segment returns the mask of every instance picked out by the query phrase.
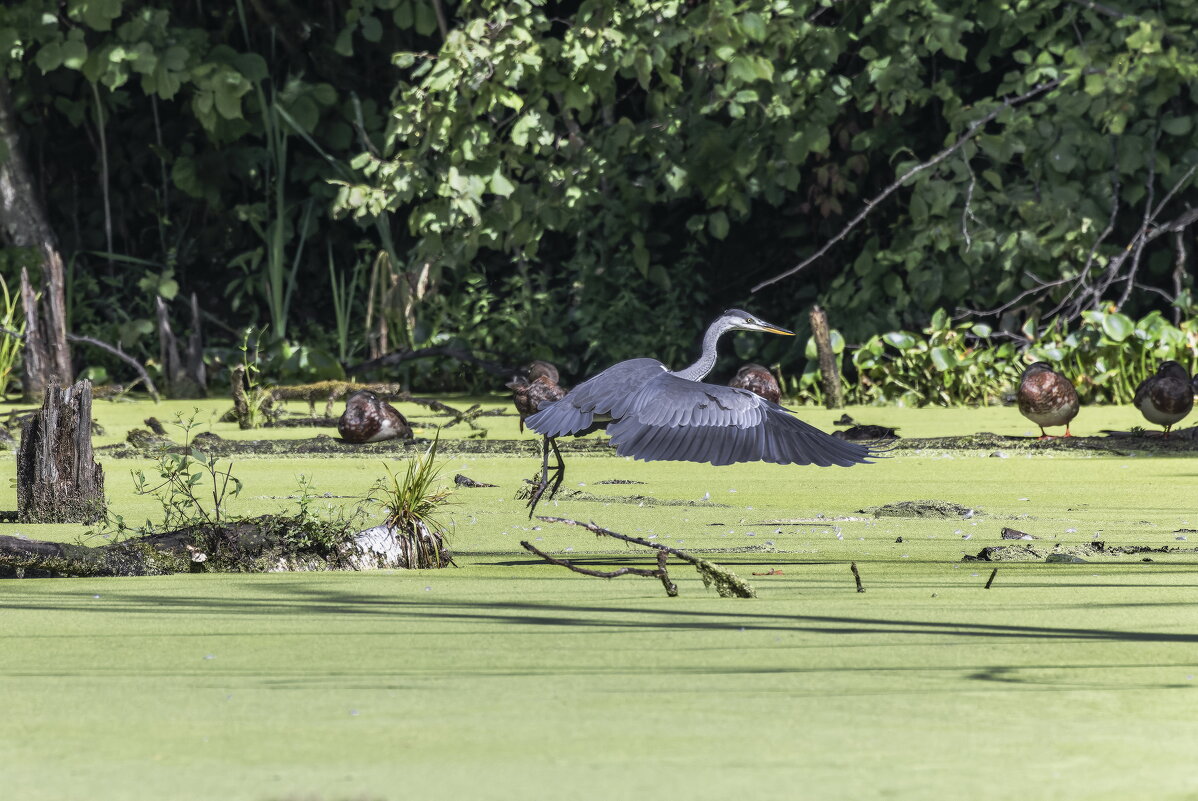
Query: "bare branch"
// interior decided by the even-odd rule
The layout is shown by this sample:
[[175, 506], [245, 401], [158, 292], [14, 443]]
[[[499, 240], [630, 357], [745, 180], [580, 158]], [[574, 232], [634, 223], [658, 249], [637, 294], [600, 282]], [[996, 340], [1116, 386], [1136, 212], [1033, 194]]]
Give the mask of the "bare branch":
[[593, 523], [585, 523], [570, 519], [547, 516], [537, 516], [541, 521], [581, 527], [599, 536], [607, 536], [626, 542], [657, 550], [659, 566], [664, 570], [664, 560], [667, 555], [672, 555], [694, 566], [707, 586], [714, 586], [721, 597], [756, 597], [755, 592], [749, 584], [735, 574], [718, 565], [689, 553], [637, 537], [621, 534], [603, 528]]
[[66, 337], [69, 341], [87, 344], [105, 351], [124, 361], [135, 369], [141, 379], [145, 384], [147, 391], [156, 403], [160, 400], [160, 395], [145, 369], [140, 363], [120, 348], [91, 337], [72, 334], [67, 334]]
[[940, 163], [961, 148], [1004, 110], [1019, 105], [1060, 85], [1066, 79], [1058, 78], [1037, 86], [1021, 95], [1006, 99], [987, 114], [970, 124], [965, 132], [953, 144], [937, 153], [931, 158], [909, 169], [880, 193], [866, 202], [864, 206], [841, 231], [826, 242], [819, 250], [797, 265], [754, 286], [751, 291], [755, 293], [764, 288], [799, 272], [823, 256], [837, 243], [843, 239], [881, 203], [901, 187], [910, 178]]
[[660, 579], [664, 586], [669, 597], [676, 597], [678, 593], [676, 585], [669, 579], [664, 560], [669, 556], [663, 551], [658, 552], [658, 569], [650, 569], [625, 567], [610, 571], [600, 571], [581, 567], [567, 560], [557, 558], [540, 550], [527, 541], [520, 541], [521, 546], [548, 562], [581, 574], [596, 577], [610, 579], [624, 575], [633, 575]]
[[[1174, 286], [1174, 304], [1184, 291], [1184, 277], [1186, 273], [1187, 251], [1181, 230], [1173, 232], [1175, 255], [1173, 278]], [[1173, 319], [1174, 325], [1180, 325], [1181, 311], [1180, 306], [1174, 305], [1173, 310]]]
[[969, 186], [968, 184], [961, 220], [961, 229], [963, 237], [965, 241], [965, 251], [967, 252], [971, 249], [972, 243], [968, 228], [968, 220], [978, 221], [972, 210], [971, 204], [974, 190], [976, 186], [976, 176], [967, 156], [964, 160], [965, 165], [970, 177]]
[[[1075, 291], [1080, 288], [1089, 289], [1088, 278], [1096, 258], [1098, 249], [1114, 229], [1120, 207], [1121, 182], [1119, 177], [1116, 139], [1110, 136], [1111, 154], [1111, 175], [1112, 197], [1111, 210], [1106, 228], [1093, 242], [1082, 270], [1077, 280], [1057, 306], [1052, 309], [1047, 316], [1051, 318], [1063, 310]], [[1086, 304], [1085, 297], [1087, 293], [1083, 292], [1082, 298], [1077, 301], [1067, 318], [1072, 319], [1079, 315], [1082, 309]]]
[[1149, 173], [1146, 186], [1146, 195], [1144, 213], [1141, 226], [1134, 241], [1135, 245], [1133, 250], [1132, 263], [1124, 291], [1117, 305], [1121, 309], [1126, 303], [1134, 287], [1134, 280], [1139, 268], [1140, 260], [1145, 243], [1142, 236], [1160, 209], [1153, 210], [1153, 203], [1155, 196], [1156, 158], [1156, 150], [1162, 130], [1158, 127], [1156, 135], [1153, 139], [1148, 157], [1149, 167]]
[[434, 10], [439, 31], [444, 42], [448, 35], [448, 26], [446, 16], [442, 5], [441, 0], [432, 0]]
[[1122, 19], [1128, 16], [1126, 13], [1092, 0], [1070, 0], [1075, 4], [1087, 9], [1097, 12], [1116, 19]]

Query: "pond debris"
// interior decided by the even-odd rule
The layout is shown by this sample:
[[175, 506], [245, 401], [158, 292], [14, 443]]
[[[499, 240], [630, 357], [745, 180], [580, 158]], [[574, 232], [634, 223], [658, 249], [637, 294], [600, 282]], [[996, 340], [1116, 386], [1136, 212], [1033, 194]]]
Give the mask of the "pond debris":
[[675, 597], [678, 593], [676, 586], [668, 575], [667, 558], [672, 556], [690, 564], [696, 569], [706, 587], [715, 589], [721, 597], [755, 598], [756, 593], [750, 584], [729, 570], [695, 555], [641, 538], [622, 534], [605, 529], [594, 523], [586, 523], [570, 519], [546, 516], [537, 516], [541, 521], [582, 527], [598, 536], [608, 536], [626, 542], [657, 550], [657, 568], [653, 569], [625, 567], [610, 571], [599, 571], [581, 567], [567, 560], [552, 556], [525, 541], [520, 543], [523, 548], [549, 562], [581, 574], [610, 579], [623, 575], [634, 575], [657, 578], [662, 582], [668, 596]]
[[1147, 553], [1198, 553], [1198, 548], [1175, 546], [1162, 546], [1158, 547], [1134, 545], [1124, 546], [1108, 546], [1102, 541], [1095, 541], [1090, 543], [1067, 546], [1057, 545], [1053, 550], [1027, 545], [988, 546], [975, 555], [965, 555], [961, 560], [965, 562], [980, 561], [996, 562], [1011, 561], [1030, 562], [1034, 561], [1061, 562], [1073, 561], [1058, 557], [1073, 556], [1082, 561], [1095, 557], [1137, 556]]
[[454, 481], [457, 486], [469, 488], [492, 488], [498, 486], [493, 484], [478, 481], [459, 473], [454, 475]]
[[922, 499], [924, 500], [901, 501], [857, 510], [858, 513], [871, 514], [875, 517], [943, 518], [950, 518], [957, 517], [968, 520], [981, 510], [955, 503], [936, 499]]
[[1001, 538], [1005, 540], [1030, 540], [1039, 539], [1039, 538], [1031, 534], [1007, 527], [1001, 528]]

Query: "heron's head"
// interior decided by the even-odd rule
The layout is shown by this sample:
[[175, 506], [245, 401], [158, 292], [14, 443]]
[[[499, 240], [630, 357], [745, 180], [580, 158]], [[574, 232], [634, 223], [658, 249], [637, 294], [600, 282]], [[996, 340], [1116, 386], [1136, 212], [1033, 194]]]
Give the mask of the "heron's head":
[[741, 330], [756, 331], [793, 336], [794, 332], [777, 325], [766, 322], [747, 312], [737, 309], [731, 309], [724, 312], [721, 318], [724, 323], [725, 330]]

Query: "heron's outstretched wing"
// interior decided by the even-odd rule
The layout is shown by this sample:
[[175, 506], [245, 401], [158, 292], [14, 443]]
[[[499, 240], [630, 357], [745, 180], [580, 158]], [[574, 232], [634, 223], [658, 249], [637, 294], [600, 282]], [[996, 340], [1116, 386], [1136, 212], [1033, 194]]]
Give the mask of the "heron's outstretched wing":
[[540, 434], [553, 437], [585, 431], [593, 425], [595, 416], [617, 419], [626, 414], [630, 403], [644, 385], [658, 376], [665, 375], [667, 368], [659, 361], [649, 358], [639, 358], [618, 363], [575, 387], [563, 398], [551, 404], [542, 405], [537, 413], [526, 418], [525, 425]]
[[865, 446], [835, 438], [803, 422], [782, 407], [743, 389], [694, 382], [664, 372], [648, 380], [626, 403], [627, 411], [607, 428], [618, 454], [645, 460], [679, 460], [722, 465], [750, 461], [762, 461], [780, 464], [852, 465], [877, 455]]

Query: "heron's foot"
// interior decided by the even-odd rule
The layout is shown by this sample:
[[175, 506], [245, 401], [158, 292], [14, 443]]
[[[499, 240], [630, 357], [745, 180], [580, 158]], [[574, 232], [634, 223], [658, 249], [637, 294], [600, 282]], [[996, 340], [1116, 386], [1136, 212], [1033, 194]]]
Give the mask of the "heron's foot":
[[528, 500], [529, 515], [531, 519], [539, 502], [548, 494], [548, 500], [555, 497], [564, 479], [564, 470], [555, 468], [551, 479], [547, 474], [543, 474], [537, 479], [525, 479], [530, 486]]

